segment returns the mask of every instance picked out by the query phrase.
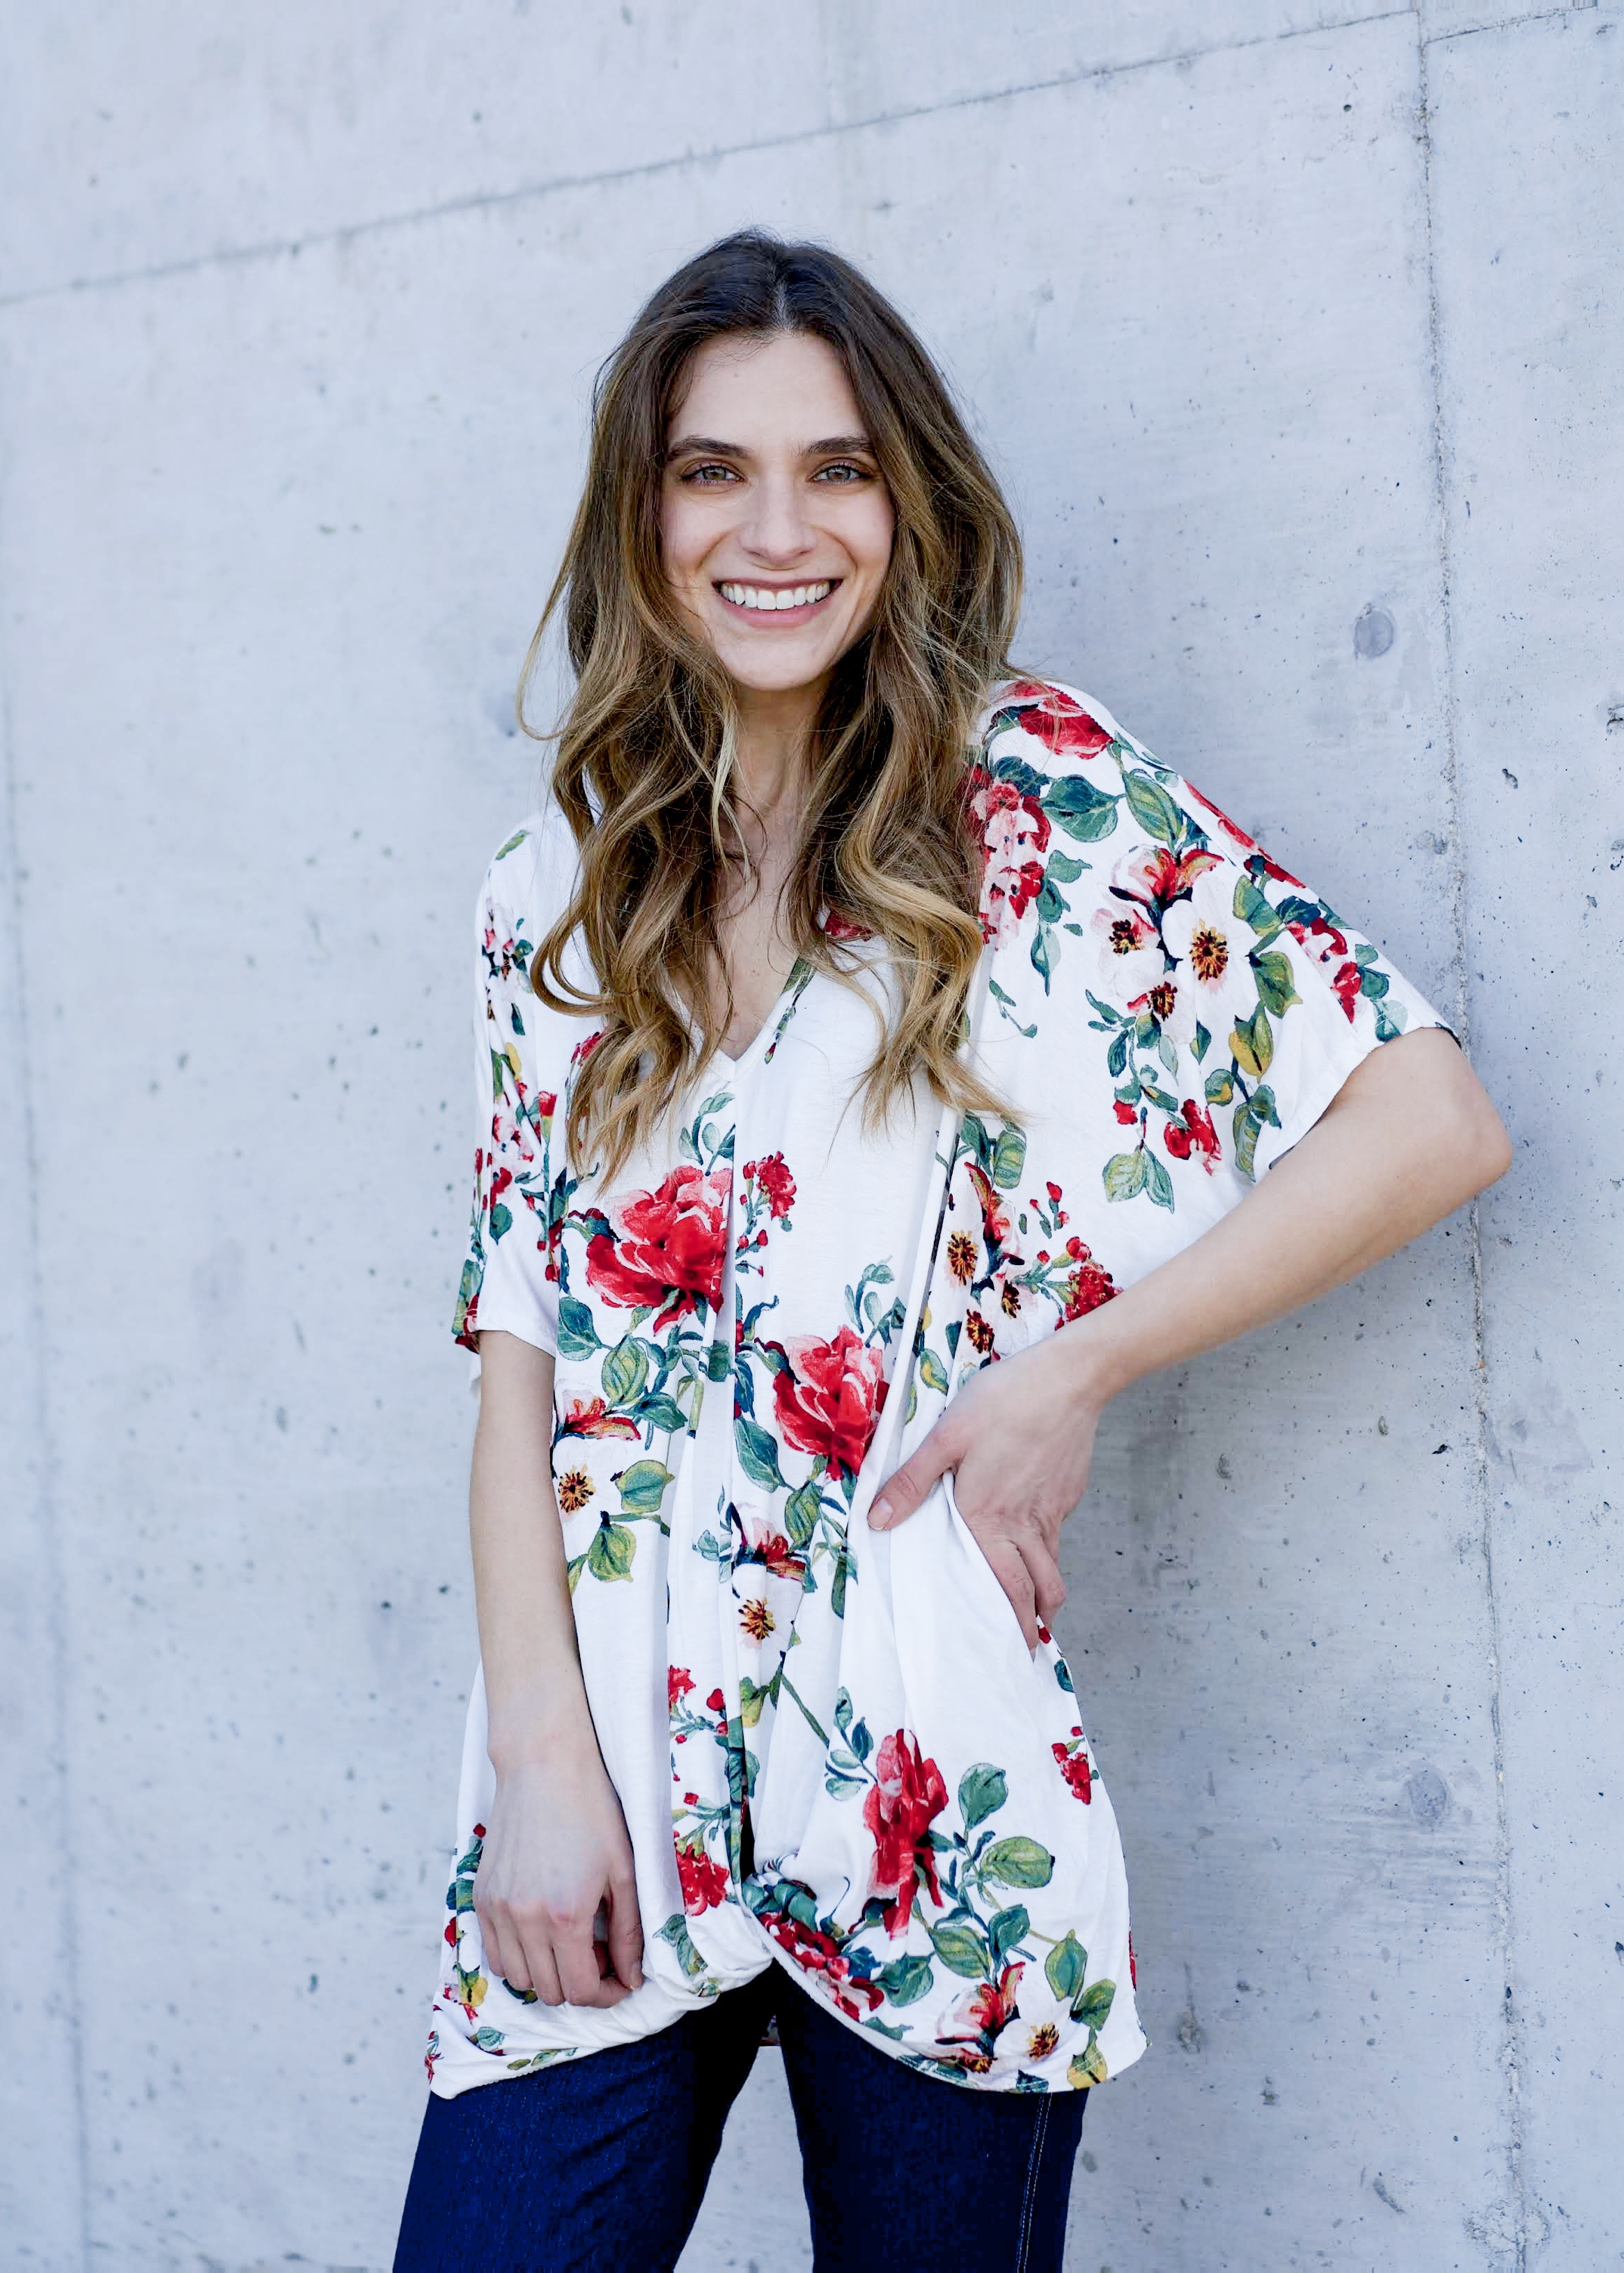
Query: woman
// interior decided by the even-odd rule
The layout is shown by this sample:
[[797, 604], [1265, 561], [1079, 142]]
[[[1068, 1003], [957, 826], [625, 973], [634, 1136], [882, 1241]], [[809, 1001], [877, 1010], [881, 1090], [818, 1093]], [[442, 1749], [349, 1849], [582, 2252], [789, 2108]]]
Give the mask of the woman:
[[1509, 1154], [1497, 1116], [1437, 1016], [1362, 938], [1086, 697], [1007, 671], [1021, 566], [1011, 519], [938, 373], [894, 310], [832, 253], [747, 233], [711, 248], [657, 292], [605, 371], [585, 493], [557, 588], [577, 678], [547, 805], [498, 851], [481, 904], [478, 1189], [456, 1327], [483, 1368], [470, 1506], [483, 1675], [470, 1711], [426, 2118], [397, 2266], [670, 2267], [692, 2222], [728, 2110], [775, 2015], [795, 2107], [819, 2269], [915, 2261], [1058, 2268], [1085, 2095], [1141, 2052], [1120, 1845], [1050, 1622], [1064, 1599], [1059, 1530], [1084, 1492], [1097, 1417], [1118, 1390], [1307, 1302], [1415, 1236], [1502, 1173]]

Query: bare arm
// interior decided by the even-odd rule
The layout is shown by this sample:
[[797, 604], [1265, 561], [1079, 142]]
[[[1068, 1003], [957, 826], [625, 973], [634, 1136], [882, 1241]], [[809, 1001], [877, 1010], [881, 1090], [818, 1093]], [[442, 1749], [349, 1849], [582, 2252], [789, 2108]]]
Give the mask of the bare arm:
[[1497, 1114], [1454, 1041], [1433, 1029], [1387, 1043], [1356, 1068], [1319, 1121], [1216, 1226], [1114, 1300], [968, 1384], [917, 1450], [887, 1483], [869, 1519], [876, 1529], [905, 1520], [943, 1473], [954, 1471], [957, 1504], [1014, 1606], [1029, 1645], [1066, 1596], [1058, 1563], [1059, 1527], [1086, 1489], [1098, 1415], [1114, 1394], [1149, 1372], [1179, 1362], [1301, 1306], [1409, 1242], [1506, 1172], [1512, 1155]]
[[[603, 2006], [616, 2002], [640, 1984], [641, 1940], [630, 1844], [618, 1802], [602, 1763], [582, 1680], [551, 1469], [553, 1358], [514, 1336], [493, 1331], [481, 1334], [481, 1403], [470, 1487], [470, 1527], [478, 1619], [489, 1710], [489, 1752], [498, 1779], [474, 1894], [489, 1968], [518, 1990], [534, 1988], [543, 2001]], [[592, 1922], [601, 1903], [608, 1908], [608, 1960], [597, 1956]]]

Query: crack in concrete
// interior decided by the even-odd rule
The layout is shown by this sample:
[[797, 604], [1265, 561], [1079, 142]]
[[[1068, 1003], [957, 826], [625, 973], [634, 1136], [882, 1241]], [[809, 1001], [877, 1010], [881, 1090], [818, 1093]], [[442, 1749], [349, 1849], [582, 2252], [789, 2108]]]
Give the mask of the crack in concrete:
[[1413, 15], [1411, 0], [1403, 4], [1379, 9], [1328, 24], [1298, 26], [1206, 47], [1086, 67], [1038, 79], [845, 121], [832, 121], [780, 136], [685, 152], [634, 165], [518, 185], [507, 190], [470, 192], [434, 205], [327, 229], [38, 287], [0, 296], [0, 311], [65, 296], [162, 281], [219, 267], [297, 257], [303, 251], [444, 219], [676, 172], [975, 109], [1031, 95], [1310, 37], [1328, 37]]
[[[41, 1247], [38, 1125], [34, 1106], [34, 1061], [27, 994], [18, 795], [6, 656], [0, 640], [0, 807], [5, 835], [0, 848], [0, 919], [6, 925], [11, 980], [11, 1023], [16, 1036], [19, 1112], [26, 1192], [21, 1198], [26, 1287], [23, 1363], [31, 1377], [25, 1403], [33, 1411], [35, 1474], [32, 1497], [40, 1545], [49, 1659], [47, 1689], [49, 1725], [41, 1782], [55, 1789], [56, 1869], [49, 1875], [56, 1901], [60, 1942], [57, 1977], [64, 1988], [75, 2132], [69, 2151], [77, 2176], [80, 2264], [91, 2265], [89, 2140], [83, 2041], [78, 1859], [74, 1837], [69, 1748], [66, 1584], [60, 1547], [55, 1482], [56, 1466], [44, 1360], [46, 1311]], [[6, 469], [0, 462], [0, 495]]]
[[[1486, 1297], [1480, 1208], [1475, 1198], [1469, 1211], [1469, 1248], [1472, 1289], [1473, 1478], [1478, 1500], [1490, 1632], [1490, 1702], [1496, 1799], [1495, 1909], [1505, 1998], [1501, 2007], [1502, 2063], [1507, 2095], [1508, 2174], [1516, 2273], [1525, 2273], [1530, 2254], [1524, 2166], [1520, 2027], [1510, 1983], [1515, 1954], [1515, 1922], [1501, 1708], [1501, 1633], [1495, 1555], [1495, 1523], [1489, 1469], [1490, 1418], [1487, 1391]], [[1461, 1041], [1470, 1049], [1471, 1030], [1465, 842], [1457, 734], [1458, 692], [1453, 604], [1453, 554], [1442, 379], [1443, 348], [1434, 241], [1434, 203], [1428, 50], [1417, 0], [1418, 116], [1421, 154], [1432, 405], [1432, 451], [1444, 657], [1444, 771], [1450, 843], [1450, 911], [1455, 955], [1455, 1013]]]
[[1515, 30], [1533, 25], [1562, 19], [1575, 14], [1593, 11], [1598, 0], [1564, 0], [1561, 5], [1509, 17], [1431, 34], [1422, 31], [1423, 46], [1441, 45], [1454, 41], [1476, 37], [1492, 33]]

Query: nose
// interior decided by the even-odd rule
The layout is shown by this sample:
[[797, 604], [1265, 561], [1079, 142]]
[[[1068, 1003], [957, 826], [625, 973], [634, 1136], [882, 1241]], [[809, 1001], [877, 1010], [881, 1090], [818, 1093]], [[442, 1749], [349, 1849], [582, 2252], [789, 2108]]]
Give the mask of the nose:
[[761, 476], [752, 492], [750, 514], [739, 533], [745, 550], [765, 567], [790, 567], [812, 550], [817, 536], [807, 517], [800, 483], [793, 474], [769, 470]]

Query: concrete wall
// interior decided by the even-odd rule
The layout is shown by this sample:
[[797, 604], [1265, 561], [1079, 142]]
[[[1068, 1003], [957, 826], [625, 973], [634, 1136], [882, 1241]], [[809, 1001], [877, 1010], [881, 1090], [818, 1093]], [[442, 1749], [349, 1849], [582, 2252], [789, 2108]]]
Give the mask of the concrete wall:
[[[210, 8], [195, 0], [12, 0], [0, 19], [0, 674], [9, 823], [0, 963], [0, 1400], [6, 1494], [0, 1674], [11, 1904], [0, 2101], [5, 2262], [54, 2269], [382, 2268], [413, 2141], [472, 1617], [460, 1512], [469, 1399], [445, 1330], [465, 1214], [468, 907], [488, 849], [530, 799], [537, 757], [511, 730], [513, 678], [573, 501], [589, 374], [644, 293], [682, 254], [746, 219], [831, 237], [914, 314], [977, 409], [1031, 544], [1027, 657], [1088, 684], [1457, 1009], [1515, 1136], [1517, 1167], [1485, 1204], [1312, 1312], [1123, 1400], [1071, 1538], [1066, 1640], [1127, 1838], [1153, 2055], [1092, 2104], [1070, 2235], [1073, 2269], [1597, 2268], [1624, 2257], [1616, 2131], [1624, 1936], [1617, 1367], [1621, 1150], [1615, 1037], [1624, 891], [1620, 5], [1306, 0], [840, 0], [752, 15], [713, 0]], [[810, 2263], [782, 2076], [761, 2059], [685, 2267], [792, 2273]]]

